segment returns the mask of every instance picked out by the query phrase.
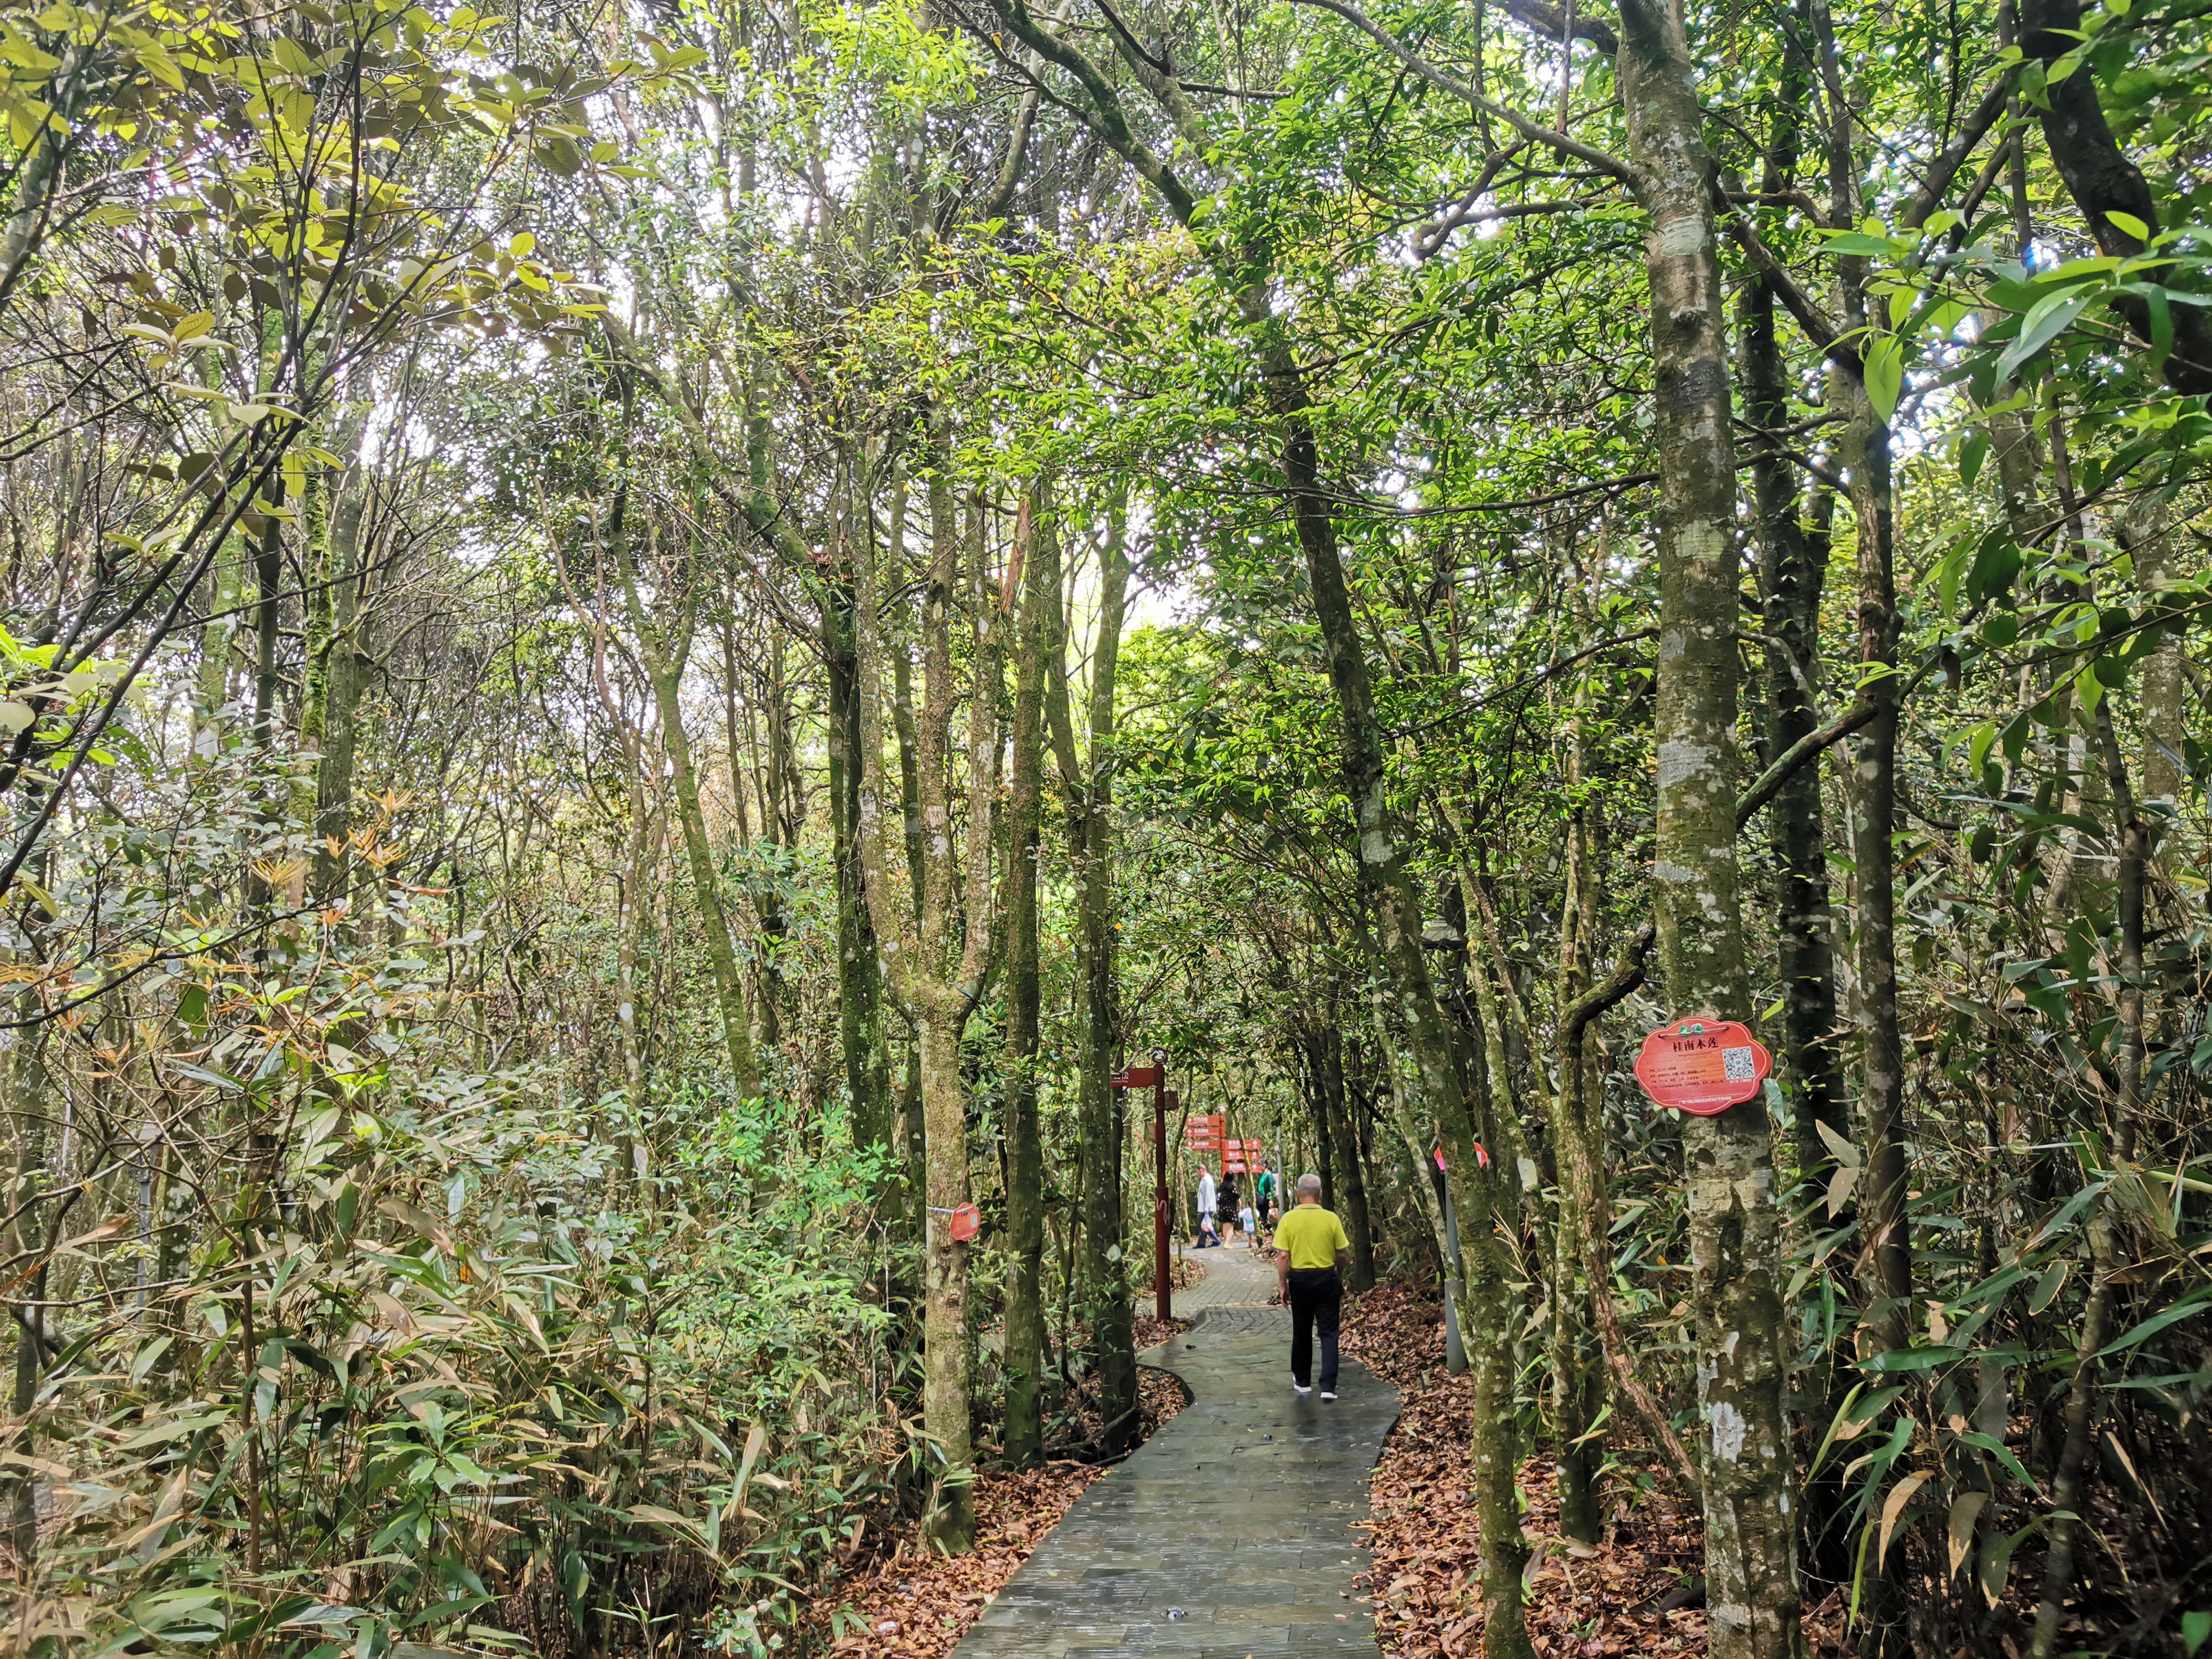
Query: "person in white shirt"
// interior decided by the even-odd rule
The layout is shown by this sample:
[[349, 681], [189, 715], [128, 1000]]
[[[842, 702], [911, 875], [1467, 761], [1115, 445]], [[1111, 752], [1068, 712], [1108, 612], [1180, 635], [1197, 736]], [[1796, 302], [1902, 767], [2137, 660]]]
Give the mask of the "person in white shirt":
[[[1202, 1229], [1205, 1218], [1212, 1218], [1215, 1210], [1216, 1191], [1214, 1181], [1209, 1170], [1201, 1164], [1197, 1191], [1197, 1210]], [[1203, 1232], [1194, 1242], [1194, 1248], [1206, 1248]]]

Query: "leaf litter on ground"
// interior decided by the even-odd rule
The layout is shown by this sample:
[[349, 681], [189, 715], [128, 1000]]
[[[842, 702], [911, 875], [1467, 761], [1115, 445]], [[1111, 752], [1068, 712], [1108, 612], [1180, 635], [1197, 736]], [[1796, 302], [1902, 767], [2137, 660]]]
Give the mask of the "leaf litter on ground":
[[[1374, 1608], [1377, 1644], [1390, 1659], [1475, 1659], [1483, 1652], [1480, 1525], [1474, 1499], [1473, 1375], [1451, 1376], [1444, 1367], [1442, 1310], [1432, 1292], [1391, 1281], [1347, 1302], [1341, 1331], [1344, 1351], [1400, 1390], [1403, 1407], [1371, 1480], [1369, 1531], [1374, 1565], [1356, 1582], [1354, 1594]], [[1617, 1470], [1607, 1479], [1604, 1531], [1595, 1548], [1562, 1541], [1554, 1464], [1548, 1454], [1529, 1456], [1519, 1474], [1530, 1564], [1524, 1573], [1530, 1645], [1547, 1659], [1601, 1659], [1609, 1655], [1699, 1659], [1708, 1652], [1707, 1616], [1701, 1604], [1667, 1606], [1702, 1584], [1702, 1528], [1698, 1516], [1648, 1473], [1642, 1448], [1616, 1447]], [[1815, 1656], [1844, 1652], [1837, 1609], [1826, 1604], [1807, 1613], [1808, 1647]]]
[[[969, 1554], [948, 1559], [921, 1540], [918, 1517], [902, 1517], [871, 1534], [876, 1547], [852, 1564], [817, 1602], [818, 1613], [805, 1623], [825, 1633], [834, 1616], [842, 1632], [825, 1650], [845, 1659], [944, 1659], [1085, 1490], [1114, 1465], [1057, 1458], [1041, 1468], [1022, 1472], [985, 1468], [977, 1474], [977, 1547]], [[1168, 1372], [1140, 1367], [1139, 1416], [1146, 1439], [1182, 1411], [1188, 1400], [1182, 1384]], [[1189, 1321], [1139, 1318], [1136, 1344], [1140, 1350], [1189, 1328]], [[1074, 1415], [1079, 1425], [1095, 1433], [1100, 1416], [1079, 1394]]]

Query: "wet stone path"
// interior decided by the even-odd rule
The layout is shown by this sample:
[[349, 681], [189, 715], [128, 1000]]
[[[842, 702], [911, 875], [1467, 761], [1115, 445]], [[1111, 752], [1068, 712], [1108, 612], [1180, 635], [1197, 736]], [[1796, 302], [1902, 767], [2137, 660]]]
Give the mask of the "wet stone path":
[[959, 1643], [956, 1659], [1246, 1659], [1377, 1655], [1369, 1607], [1343, 1596], [1369, 1559], [1351, 1524], [1366, 1516], [1368, 1477], [1400, 1407], [1395, 1392], [1348, 1358], [1342, 1362], [1338, 1401], [1294, 1395], [1289, 1381], [1287, 1314], [1267, 1305], [1274, 1271], [1235, 1246], [1204, 1252], [1207, 1279], [1175, 1298], [1177, 1316], [1197, 1318], [1193, 1330], [1139, 1356], [1143, 1363], [1174, 1371], [1191, 1391], [1193, 1403], [1116, 1469], [1093, 1483]]

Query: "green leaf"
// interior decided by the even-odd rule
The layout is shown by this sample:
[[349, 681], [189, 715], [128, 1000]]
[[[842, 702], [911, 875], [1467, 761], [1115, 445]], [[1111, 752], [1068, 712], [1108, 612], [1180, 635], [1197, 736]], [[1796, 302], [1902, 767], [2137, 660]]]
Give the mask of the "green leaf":
[[2208, 1300], [2212, 1300], [2212, 1289], [2199, 1289], [2163, 1311], [2136, 1325], [2100, 1350], [2097, 1357], [2100, 1358], [2121, 1350], [2138, 1345], [2174, 1324], [2203, 1311]]
[[2105, 216], [2114, 225], [2140, 242], [2148, 243], [2151, 237], [2150, 228], [2136, 216], [2118, 210], [2107, 210]]
[[2162, 365], [2172, 351], [2173, 341], [2173, 323], [2166, 290], [2162, 286], [2148, 285], [2145, 298], [2150, 328], [2153, 367]]
[[170, 1069], [194, 1080], [233, 1091], [246, 1092], [250, 1085], [243, 1080], [224, 1072], [172, 1060]]
[[2191, 1611], [2183, 1614], [2180, 1622], [2180, 1632], [2185, 1654], [2193, 1657], [2212, 1636], [2212, 1611]]
[[2060, 293], [2049, 295], [2038, 301], [2024, 319], [2019, 337], [2008, 346], [1999, 361], [1997, 371], [2000, 379], [2010, 379], [2021, 366], [2073, 324], [2094, 297], [2083, 293]]
[[1903, 342], [1896, 336], [1885, 336], [1874, 341], [1864, 356], [1864, 383], [1869, 401], [1886, 423], [1893, 417], [1900, 397], [1904, 371]]
[[1984, 722], [1975, 729], [1970, 744], [1970, 769], [1976, 776], [1980, 774], [1997, 735], [1996, 723], [1992, 720]]
[[1972, 487], [1989, 452], [1991, 441], [1986, 430], [1977, 430], [1967, 437], [1960, 447], [1958, 464], [1962, 486]]
[[2014, 1454], [2000, 1439], [1978, 1431], [1969, 1431], [1958, 1436], [1960, 1443], [1986, 1452], [1996, 1458], [2029, 1492], [2037, 1492], [2040, 1489]]
[[2050, 1305], [2062, 1286], [2069, 1269], [2069, 1263], [2063, 1259], [2051, 1264], [2039, 1279], [2029, 1300], [2028, 1307], [2031, 1314], [2039, 1314]]
[[1832, 256], [1840, 257], [1886, 258], [1893, 252], [1893, 244], [1887, 238], [1873, 236], [1858, 232], [1843, 232], [1825, 237], [1822, 251]]
[[1966, 1350], [1947, 1346], [1916, 1347], [1879, 1353], [1860, 1363], [1859, 1370], [1889, 1374], [1931, 1370], [1966, 1358]]
[[1983, 1550], [1979, 1567], [1980, 1582], [1985, 1598], [1993, 1608], [2000, 1602], [2005, 1591], [2012, 1555], [2019, 1542], [2040, 1522], [2037, 1522], [2018, 1533], [1992, 1540]]

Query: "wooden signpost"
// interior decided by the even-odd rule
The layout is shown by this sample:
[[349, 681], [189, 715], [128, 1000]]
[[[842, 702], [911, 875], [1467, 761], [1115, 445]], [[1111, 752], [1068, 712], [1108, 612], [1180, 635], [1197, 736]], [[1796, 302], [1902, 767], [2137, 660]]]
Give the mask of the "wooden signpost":
[[1157, 1316], [1164, 1322], [1171, 1317], [1171, 1292], [1169, 1276], [1169, 1206], [1167, 1173], [1165, 1050], [1155, 1048], [1152, 1054], [1153, 1064], [1149, 1066], [1127, 1066], [1111, 1075], [1109, 1081], [1116, 1091], [1150, 1086], [1154, 1091], [1155, 1210], [1155, 1274]]

